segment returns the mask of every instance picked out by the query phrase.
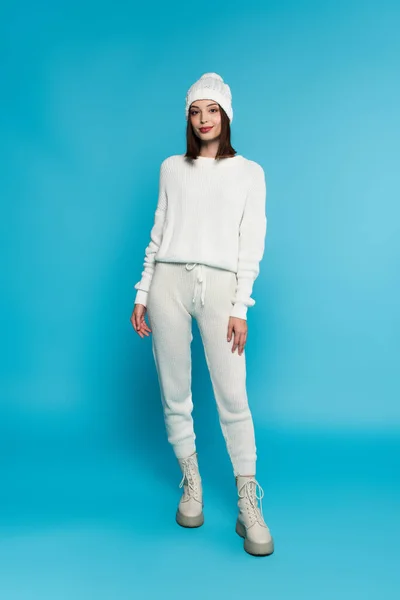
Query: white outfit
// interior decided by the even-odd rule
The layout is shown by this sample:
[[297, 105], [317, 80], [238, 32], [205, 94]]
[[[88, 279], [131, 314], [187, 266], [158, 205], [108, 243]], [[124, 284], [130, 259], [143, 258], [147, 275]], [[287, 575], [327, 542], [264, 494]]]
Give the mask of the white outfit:
[[[219, 415], [220, 423], [235, 475], [250, 475], [255, 473], [256, 457], [255, 433], [246, 390], [246, 354], [239, 355], [237, 350], [232, 354], [233, 337], [228, 343], [227, 334], [229, 317], [232, 307], [232, 298], [236, 285], [236, 277], [233, 272], [198, 264], [156, 262], [152, 284], [148, 296], [147, 313], [151, 330], [152, 348], [159, 381], [167, 435], [177, 458], [186, 458], [196, 451], [194, 426], [192, 417], [191, 364], [192, 318], [196, 319], [201, 336]], [[207, 281], [206, 302], [202, 303], [201, 275], [205, 276]]]
[[191, 365], [192, 317], [196, 319], [201, 334], [218, 410], [220, 422], [235, 475], [251, 475], [255, 473], [256, 451], [254, 428], [246, 391], [246, 354], [239, 355], [237, 349], [232, 353], [233, 338], [227, 342], [229, 316], [247, 319], [247, 308], [256, 304], [251, 294], [263, 254], [266, 231], [266, 184], [263, 168], [257, 163], [239, 155], [219, 161], [213, 158], [199, 157], [193, 161], [181, 155], [173, 155], [163, 161], [160, 168], [159, 196], [149, 245], [146, 249], [142, 279], [135, 286], [137, 291], [135, 302], [146, 305], [152, 336], [152, 348], [158, 374], [167, 433], [177, 458], [187, 458], [196, 451], [192, 414]]
[[183, 155], [172, 155], [161, 163], [159, 182], [159, 196], [149, 244], [146, 250], [141, 281], [134, 286], [137, 291], [135, 302], [146, 305], [156, 262], [197, 263], [228, 270], [236, 274], [237, 285], [233, 293], [233, 305], [229, 315], [247, 319], [247, 309], [256, 303], [251, 296], [254, 282], [259, 273], [259, 265], [264, 253], [267, 224], [266, 209], [266, 184], [264, 171], [261, 165], [240, 155], [223, 159], [200, 157], [192, 161]]

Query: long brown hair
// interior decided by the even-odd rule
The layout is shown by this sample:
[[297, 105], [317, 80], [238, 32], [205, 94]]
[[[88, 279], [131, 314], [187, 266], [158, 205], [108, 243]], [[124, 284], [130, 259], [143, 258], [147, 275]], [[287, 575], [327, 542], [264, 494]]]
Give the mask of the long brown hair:
[[[231, 145], [231, 131], [229, 118], [223, 108], [218, 104], [221, 115], [221, 129], [220, 140], [218, 150], [215, 158], [217, 159], [235, 156], [237, 153]], [[190, 118], [190, 106], [189, 111], [186, 130], [186, 140], [187, 148], [184, 156], [191, 159], [196, 159], [200, 152], [201, 145], [201, 141], [194, 133]]]

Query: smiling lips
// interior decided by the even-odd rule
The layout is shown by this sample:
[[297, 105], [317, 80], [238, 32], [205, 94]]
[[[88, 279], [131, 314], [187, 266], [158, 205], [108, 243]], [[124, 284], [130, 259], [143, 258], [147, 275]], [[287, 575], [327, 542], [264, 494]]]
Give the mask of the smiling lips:
[[212, 129], [212, 127], [206, 127], [204, 128], [200, 128], [200, 131], [203, 133], [205, 133]]

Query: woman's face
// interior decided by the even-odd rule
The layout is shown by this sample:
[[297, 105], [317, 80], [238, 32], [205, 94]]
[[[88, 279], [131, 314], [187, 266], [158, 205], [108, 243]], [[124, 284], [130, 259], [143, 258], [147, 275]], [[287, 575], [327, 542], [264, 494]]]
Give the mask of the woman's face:
[[218, 137], [221, 132], [221, 114], [219, 104], [212, 100], [197, 100], [192, 103], [189, 109], [189, 117], [195, 133], [200, 139], [206, 142], [211, 141]]

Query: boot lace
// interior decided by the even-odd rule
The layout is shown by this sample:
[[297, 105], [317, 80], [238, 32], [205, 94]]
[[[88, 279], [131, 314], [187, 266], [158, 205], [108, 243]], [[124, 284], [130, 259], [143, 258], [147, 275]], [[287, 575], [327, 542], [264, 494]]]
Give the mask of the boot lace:
[[[246, 501], [246, 505], [250, 518], [252, 524], [256, 521], [265, 526], [262, 507], [262, 499], [264, 496], [264, 490], [255, 478], [249, 478], [241, 487], [239, 490], [239, 498], [245, 498]], [[259, 495], [257, 495], [257, 487], [259, 492]], [[244, 488], [243, 496], [241, 493]], [[259, 500], [259, 507], [257, 501], [257, 500]]]
[[199, 491], [198, 485], [198, 481], [196, 476], [197, 472], [197, 468], [196, 461], [193, 455], [181, 461], [183, 472], [183, 476], [178, 488], [181, 488], [185, 485], [184, 491], [186, 495], [190, 496], [192, 495], [198, 499]]

